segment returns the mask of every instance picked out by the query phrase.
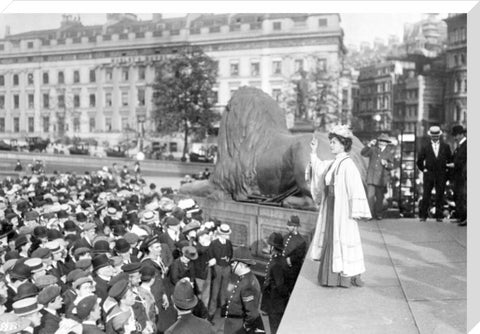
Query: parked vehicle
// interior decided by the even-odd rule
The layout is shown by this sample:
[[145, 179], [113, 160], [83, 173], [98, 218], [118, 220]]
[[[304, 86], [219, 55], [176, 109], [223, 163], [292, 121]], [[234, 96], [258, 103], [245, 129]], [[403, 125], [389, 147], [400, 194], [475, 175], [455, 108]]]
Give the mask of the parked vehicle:
[[1, 140], [0, 141], [0, 150], [3, 151], [11, 151], [12, 149], [12, 148], [11, 144], [6, 142], [7, 141]]
[[50, 143], [46, 148], [46, 153], [53, 154], [59, 154], [68, 155], [70, 154], [69, 149], [66, 145], [59, 143]]
[[50, 143], [49, 139], [44, 139], [40, 137], [27, 137], [26, 140], [28, 144], [28, 150], [31, 152], [41, 152], [45, 151], [46, 147]]
[[121, 146], [117, 145], [110, 148], [105, 149], [107, 157], [126, 157], [126, 151]]
[[193, 142], [191, 151], [189, 153], [189, 158], [190, 162], [200, 162], [213, 163], [215, 159], [215, 155], [217, 147], [214, 144], [208, 145], [200, 143], [194, 143]]
[[90, 150], [89, 151], [91, 156], [96, 157], [105, 157], [107, 156], [106, 151], [104, 147], [99, 145], [95, 145], [97, 146], [90, 146]]
[[89, 146], [88, 144], [83, 142], [79, 142], [71, 146], [69, 149], [70, 154], [75, 155], [89, 155]]

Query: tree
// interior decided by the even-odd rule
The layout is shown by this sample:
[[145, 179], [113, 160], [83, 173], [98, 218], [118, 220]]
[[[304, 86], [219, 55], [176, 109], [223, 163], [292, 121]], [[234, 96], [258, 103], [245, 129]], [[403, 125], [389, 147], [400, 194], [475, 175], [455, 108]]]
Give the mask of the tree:
[[185, 160], [188, 144], [188, 138], [191, 133], [202, 139], [208, 131], [212, 129], [214, 123], [220, 116], [212, 110], [215, 93], [212, 89], [216, 81], [217, 75], [216, 63], [200, 49], [187, 48], [177, 55], [168, 58], [156, 64], [156, 78], [153, 87], [154, 109], [153, 114], [156, 130], [164, 135], [182, 131], [184, 136], [184, 147], [182, 160]]

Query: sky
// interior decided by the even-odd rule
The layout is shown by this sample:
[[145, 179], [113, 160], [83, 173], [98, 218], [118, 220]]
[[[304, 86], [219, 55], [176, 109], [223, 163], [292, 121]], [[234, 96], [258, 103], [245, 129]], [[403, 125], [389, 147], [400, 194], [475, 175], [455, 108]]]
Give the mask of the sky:
[[[419, 21], [422, 17], [422, 13], [340, 13], [341, 19], [341, 25], [344, 30], [344, 41], [345, 45], [353, 44], [358, 45], [364, 41], [372, 42], [377, 37], [383, 38], [386, 41], [389, 35], [397, 35], [401, 40], [403, 36], [403, 28], [405, 23], [410, 23]], [[0, 39], [5, 35], [5, 26], [10, 26], [11, 33], [14, 34], [33, 30], [50, 29], [59, 28], [62, 14], [0, 14]], [[72, 14], [79, 15], [84, 25], [103, 24], [106, 20], [105, 14]], [[151, 19], [152, 14], [137, 14], [140, 19], [145, 20]], [[186, 14], [168, 13], [163, 17], [172, 17], [185, 15]], [[440, 14], [440, 17], [446, 17], [446, 14]]]

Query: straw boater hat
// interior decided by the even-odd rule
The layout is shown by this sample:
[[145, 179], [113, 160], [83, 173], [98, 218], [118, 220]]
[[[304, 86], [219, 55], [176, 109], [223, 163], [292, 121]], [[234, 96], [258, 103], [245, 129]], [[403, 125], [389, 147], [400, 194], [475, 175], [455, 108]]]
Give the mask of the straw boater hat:
[[218, 234], [223, 235], [227, 235], [231, 234], [231, 230], [229, 225], [224, 223], [222, 223], [218, 228], [217, 230]]
[[439, 136], [443, 133], [439, 126], [431, 126], [427, 132], [428, 135], [431, 136]]
[[31, 314], [40, 311], [43, 307], [42, 305], [38, 305], [36, 297], [29, 297], [31, 298], [27, 298], [19, 300], [13, 303], [12, 305], [14, 313], [19, 316], [23, 316]]
[[30, 320], [19, 316], [13, 313], [5, 313], [0, 315], [0, 333], [5, 334], [11, 334], [18, 333], [30, 326]]

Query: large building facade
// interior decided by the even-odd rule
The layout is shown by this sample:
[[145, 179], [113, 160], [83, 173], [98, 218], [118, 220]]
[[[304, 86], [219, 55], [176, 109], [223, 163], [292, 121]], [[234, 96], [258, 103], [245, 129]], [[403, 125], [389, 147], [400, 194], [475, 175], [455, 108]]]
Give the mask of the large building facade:
[[216, 105], [220, 112], [235, 91], [243, 85], [258, 87], [276, 99], [281, 93], [282, 88], [298, 71], [319, 68], [325, 71], [338, 71], [344, 54], [343, 35], [338, 14], [226, 14], [204, 15], [190, 14], [184, 17], [166, 19], [156, 13], [151, 20], [140, 21], [134, 14], [107, 14], [106, 24], [84, 27], [78, 18], [65, 15], [59, 28], [5, 36], [0, 42], [0, 138], [35, 136], [55, 138], [63, 136], [114, 140], [122, 138], [127, 133], [153, 130], [152, 114], [154, 107], [152, 101], [152, 85], [155, 79], [155, 63], [173, 55], [186, 46], [199, 46], [218, 63], [218, 72]]
[[447, 31], [448, 36], [447, 43], [446, 59], [447, 71], [445, 102], [445, 112], [446, 124], [450, 127], [456, 124], [466, 126], [467, 120], [467, 13], [461, 13], [459, 14], [450, 14], [445, 20], [448, 26]]

